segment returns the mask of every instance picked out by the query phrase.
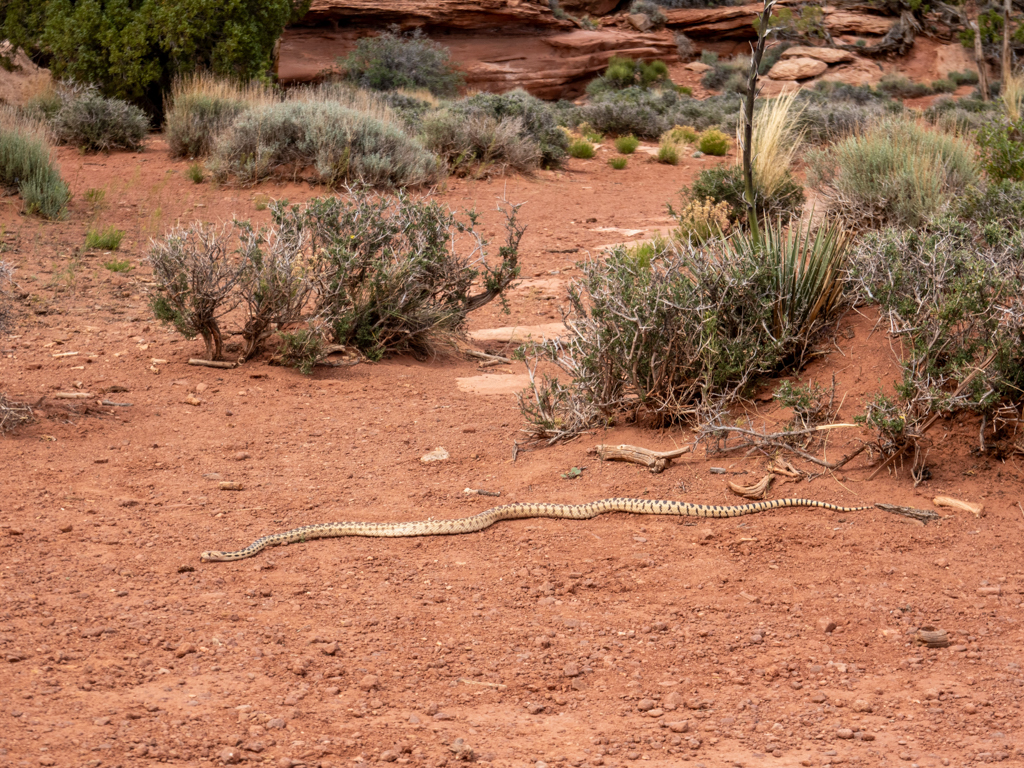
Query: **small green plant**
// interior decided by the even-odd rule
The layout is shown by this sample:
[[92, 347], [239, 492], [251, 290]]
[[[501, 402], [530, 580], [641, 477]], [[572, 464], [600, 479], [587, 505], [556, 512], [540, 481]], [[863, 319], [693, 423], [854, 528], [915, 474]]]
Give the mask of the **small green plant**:
[[115, 259], [104, 262], [103, 267], [110, 271], [117, 273], [126, 273], [132, 269], [131, 263], [126, 259]]
[[717, 156], [723, 156], [727, 154], [729, 147], [729, 139], [721, 131], [714, 129], [709, 129], [701, 134], [698, 140], [698, 149], [705, 154]]
[[679, 126], [677, 125], [662, 135], [661, 140], [670, 142], [674, 144], [694, 144], [698, 141], [700, 134], [696, 129], [690, 126]]
[[796, 428], [805, 430], [830, 421], [834, 418], [837, 408], [835, 402], [835, 382], [833, 378], [831, 389], [827, 389], [816, 382], [805, 385], [795, 385], [787, 380], [782, 382], [772, 395], [783, 406], [794, 410], [793, 424]]
[[907, 99], [922, 97], [929, 95], [933, 92], [931, 87], [923, 83], [916, 83], [911, 81], [905, 76], [898, 74], [886, 74], [875, 87], [880, 91], [894, 98]]
[[50, 288], [57, 294], [64, 293], [73, 294], [77, 287], [77, 278], [78, 272], [81, 266], [81, 261], [76, 257], [71, 257], [61, 268], [55, 271], [46, 285]]
[[589, 141], [593, 143], [598, 143], [602, 141], [604, 137], [602, 133], [593, 129], [588, 123], [584, 122], [577, 127], [577, 132]]
[[627, 155], [634, 153], [640, 143], [638, 139], [631, 135], [629, 135], [620, 137], [615, 140], [615, 146], [618, 152], [622, 154]]
[[595, 156], [595, 146], [585, 139], [580, 138], [572, 141], [569, 147], [569, 153], [571, 157], [579, 159], [589, 159]]
[[94, 209], [102, 207], [105, 201], [106, 189], [90, 188], [83, 193], [83, 199]]
[[679, 161], [679, 154], [678, 147], [674, 144], [670, 142], [661, 142], [656, 158], [657, 162], [669, 165], [678, 165]]
[[670, 83], [667, 66], [661, 59], [650, 62], [634, 60], [628, 57], [615, 56], [611, 58], [608, 66], [604, 73], [589, 84], [586, 90], [592, 95], [608, 91], [621, 90], [633, 87], [648, 89], [661, 86]]
[[628, 159], [625, 157], [614, 157], [609, 160], [609, 164], [613, 169], [618, 170], [622, 170], [627, 167]]
[[256, 211], [263, 211], [267, 209], [271, 201], [271, 199], [269, 195], [262, 193], [256, 193], [253, 198], [254, 207]]
[[195, 184], [201, 184], [205, 179], [205, 173], [201, 164], [195, 161], [194, 163], [190, 164], [186, 172], [187, 177]]
[[[746, 205], [744, 199], [744, 184], [741, 166], [724, 164], [715, 167], [702, 170], [689, 188], [683, 192], [684, 205], [693, 201], [710, 200], [715, 203], [727, 203], [730, 209], [729, 219], [733, 222], [745, 222], [747, 217]], [[787, 222], [801, 210], [805, 199], [802, 187], [789, 173], [770, 196], [764, 190], [756, 189], [755, 201], [757, 214], [762, 220], [780, 218]]]
[[125, 234], [123, 230], [118, 229], [112, 225], [102, 230], [94, 229], [90, 229], [86, 235], [85, 248], [88, 250], [97, 250], [112, 251], [118, 249]]

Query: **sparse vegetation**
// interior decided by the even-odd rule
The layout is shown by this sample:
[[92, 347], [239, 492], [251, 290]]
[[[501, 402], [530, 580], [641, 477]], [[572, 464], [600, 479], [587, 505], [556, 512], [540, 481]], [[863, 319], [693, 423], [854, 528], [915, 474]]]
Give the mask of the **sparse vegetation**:
[[678, 126], [678, 125], [661, 135], [661, 142], [666, 141], [677, 145], [684, 144], [696, 144], [700, 135], [696, 129], [690, 126]]
[[51, 220], [61, 220], [67, 217], [67, 206], [72, 197], [68, 186], [61, 177], [51, 156], [51, 148], [48, 142], [49, 134], [45, 126], [37, 121], [22, 118], [8, 108], [0, 112], [0, 186], [9, 190], [17, 190], [21, 196], [27, 213]]
[[723, 407], [759, 377], [775, 372], [803, 356], [811, 339], [834, 318], [841, 303], [840, 279], [847, 241], [834, 226], [817, 231], [769, 234], [762, 249], [741, 233], [727, 240], [709, 239], [700, 249], [679, 238], [645, 245], [655, 252], [642, 254], [622, 245], [603, 258], [582, 263], [583, 277], [570, 285], [569, 337], [531, 348], [532, 368], [540, 358], [553, 362], [571, 379], [567, 385], [548, 377], [534, 378], [532, 387], [519, 396], [520, 407], [531, 439], [551, 441], [572, 436], [584, 429], [625, 420], [660, 425], [682, 422], [703, 423], [718, 417]]
[[83, 89], [63, 91], [61, 99], [63, 104], [50, 121], [51, 128], [58, 143], [73, 145], [86, 152], [108, 152], [115, 149], [140, 150], [149, 130], [149, 119], [140, 108], [121, 99], [104, 97], [92, 87]]
[[729, 147], [729, 141], [727, 136], [717, 129], [709, 129], [702, 133], [699, 138], [697, 144], [700, 151], [706, 154], [716, 156], [723, 156], [727, 154]]
[[414, 186], [434, 182], [441, 178], [444, 169], [438, 159], [391, 120], [385, 108], [381, 107], [374, 113], [346, 105], [314, 91], [311, 95], [301, 94], [291, 101], [253, 108], [241, 114], [217, 141], [208, 165], [216, 181], [252, 184], [273, 176], [293, 176], [300, 168], [313, 167], [315, 181], [333, 187], [352, 182], [394, 187]]
[[227, 130], [239, 115], [251, 108], [276, 104], [281, 100], [275, 90], [259, 81], [243, 85], [232, 79], [218, 77], [202, 72], [176, 78], [171, 87], [169, 104], [166, 113], [165, 133], [171, 156], [178, 158], [200, 158], [208, 156], [212, 151], [217, 137]]
[[197, 162], [190, 164], [186, 171], [186, 175], [194, 184], [201, 184], [205, 179], [205, 173], [203, 167], [200, 163]]
[[977, 174], [973, 148], [963, 139], [931, 129], [921, 124], [906, 120], [891, 119], [872, 126], [863, 134], [849, 137], [828, 148], [808, 153], [809, 180], [828, 209], [854, 226], [866, 226], [889, 222], [913, 226], [919, 225], [946, 207], [951, 197], [976, 180]]
[[95, 250], [112, 251], [118, 249], [125, 234], [123, 230], [118, 229], [111, 225], [102, 230], [96, 229], [91, 229], [87, 232], [85, 246], [86, 250]]
[[667, 65], [661, 60], [646, 62], [617, 56], [612, 57], [605, 72], [588, 84], [587, 90], [591, 95], [630, 88], [650, 89], [670, 84]]
[[[282, 334], [281, 359], [308, 371], [333, 344], [352, 345], [375, 360], [388, 352], [434, 353], [442, 341], [461, 335], [467, 314], [503, 294], [518, 274], [518, 245], [523, 231], [517, 222], [517, 206], [506, 206], [506, 240], [499, 250], [500, 262], [493, 266], [486, 261], [485, 242], [473, 230], [474, 215], [467, 226], [437, 202], [412, 200], [403, 194], [385, 198], [360, 189], [351, 202], [335, 198], [317, 198], [301, 207], [275, 201], [271, 206], [273, 224], [265, 230], [237, 220], [231, 230], [198, 224], [172, 231], [149, 252], [157, 287], [152, 307], [157, 318], [173, 324], [185, 338], [204, 337], [209, 359], [219, 359], [223, 350], [221, 319], [240, 303], [246, 312], [241, 332], [246, 344], [242, 359], [256, 354], [276, 326], [302, 324], [306, 327]], [[469, 237], [470, 253], [464, 257], [455, 249], [459, 237]], [[472, 294], [472, 285], [482, 277], [483, 290]]]
[[622, 154], [627, 155], [634, 153], [639, 145], [639, 140], [635, 137], [630, 135], [620, 137], [615, 140], [615, 146], [617, 151]]
[[103, 263], [104, 268], [115, 273], [124, 273], [129, 272], [132, 268], [131, 262], [126, 259], [113, 259]]
[[679, 162], [679, 151], [676, 145], [667, 141], [660, 144], [656, 158], [657, 162], [669, 165], [677, 165]]
[[678, 211], [668, 208], [678, 224], [672, 235], [685, 241], [701, 243], [714, 237], [720, 237], [729, 231], [732, 212], [730, 205], [725, 202], [716, 202], [708, 197], [702, 200], [692, 200], [682, 205]]
[[629, 160], [625, 157], [614, 157], [609, 160], [609, 164], [613, 169], [618, 170], [622, 170], [626, 168]]
[[409, 35], [402, 35], [396, 28], [371, 37], [363, 37], [357, 42], [356, 49], [338, 63], [349, 80], [360, 87], [378, 91], [394, 91], [400, 89], [425, 89], [436, 96], [451, 96], [456, 94], [463, 81], [461, 76], [452, 66], [448, 49], [424, 36], [419, 28]]
[[[739, 165], [720, 165], [701, 171], [688, 190], [683, 191], [683, 206], [693, 201], [710, 200], [717, 204], [725, 202], [731, 210], [730, 222], [745, 222], [747, 218], [742, 171]], [[756, 209], [761, 220], [781, 218], [786, 222], [798, 214], [804, 203], [803, 187], [789, 174], [779, 184], [770, 196], [758, 189], [756, 196]]]
[[585, 139], [578, 138], [571, 141], [569, 148], [569, 152], [570, 156], [580, 159], [590, 159], [594, 157], [595, 153], [595, 146]]
[[104, 204], [106, 193], [106, 189], [90, 188], [83, 193], [83, 199], [91, 206], [95, 209], [101, 208]]

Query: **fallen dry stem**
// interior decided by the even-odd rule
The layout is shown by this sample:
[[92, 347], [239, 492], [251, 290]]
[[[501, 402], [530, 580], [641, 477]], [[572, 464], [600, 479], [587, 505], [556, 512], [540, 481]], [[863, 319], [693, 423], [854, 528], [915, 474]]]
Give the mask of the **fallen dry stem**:
[[723, 452], [751, 448], [763, 449], [767, 447], [787, 450], [817, 465], [834, 470], [843, 466], [866, 449], [868, 445], [863, 445], [853, 452], [832, 463], [793, 446], [785, 441], [796, 435], [813, 433], [818, 431], [859, 426], [854, 424], [830, 424], [804, 429], [767, 434], [739, 427], [723, 426], [707, 427], [701, 431], [700, 437], [726, 432], [744, 435], [753, 439], [730, 446], [721, 446], [717, 448], [718, 452]]

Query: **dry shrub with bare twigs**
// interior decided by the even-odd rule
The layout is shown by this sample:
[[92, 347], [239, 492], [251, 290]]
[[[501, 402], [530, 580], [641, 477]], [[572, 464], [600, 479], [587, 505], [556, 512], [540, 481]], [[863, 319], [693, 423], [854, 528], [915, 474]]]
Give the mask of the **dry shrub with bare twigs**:
[[[302, 206], [272, 203], [272, 225], [261, 230], [242, 220], [220, 230], [203, 224], [172, 231], [150, 251], [157, 287], [152, 305], [157, 318], [170, 322], [187, 338], [203, 335], [210, 359], [219, 359], [223, 350], [220, 320], [236, 306], [242, 306], [244, 317], [240, 332], [246, 343], [241, 359], [255, 355], [275, 329], [282, 333], [281, 358], [309, 372], [332, 345], [352, 345], [374, 360], [389, 352], [434, 353], [441, 342], [461, 336], [468, 313], [501, 295], [518, 275], [518, 245], [524, 229], [517, 222], [518, 205], [505, 206], [507, 237], [496, 264], [487, 263], [486, 243], [474, 229], [475, 213], [466, 225], [438, 201], [374, 195], [360, 189], [347, 200], [335, 197], [313, 199]], [[470, 241], [468, 256], [459, 251], [460, 234]], [[474, 294], [471, 287], [481, 278], [484, 287]]]
[[709, 240], [702, 248], [678, 239], [656, 242], [640, 249], [616, 248], [603, 259], [583, 263], [584, 278], [570, 285], [570, 309], [565, 319], [569, 332], [563, 339], [534, 347], [532, 364], [547, 358], [572, 378], [568, 385], [544, 376], [519, 397], [530, 438], [552, 442], [619, 418], [659, 425], [683, 421], [702, 423], [715, 420], [726, 404], [745, 391], [756, 378], [799, 364], [813, 338], [834, 319], [842, 300], [841, 285], [847, 242], [838, 226], [828, 225], [815, 232], [768, 225], [760, 247], [741, 231], [728, 240]]
[[[33, 416], [32, 408], [26, 404], [10, 400], [4, 394], [0, 393], [0, 436], [31, 420]], [[0, 261], [0, 333], [4, 332], [10, 328], [13, 319], [10, 307], [10, 296], [9, 287], [13, 281], [13, 270], [6, 262]]]
[[925, 432], [937, 415], [968, 411], [981, 414], [980, 443], [984, 450], [987, 429], [991, 438], [997, 428], [992, 416], [1009, 408], [1020, 414], [1024, 399], [1024, 274], [1018, 258], [1024, 239], [1020, 231], [991, 240], [994, 230], [986, 229], [985, 236], [969, 223], [945, 217], [918, 229], [900, 230], [892, 229], [870, 234], [857, 246], [850, 271], [855, 286], [864, 296], [879, 303], [904, 373], [892, 394], [881, 392], [876, 396], [861, 419], [876, 431], [875, 447], [885, 456], [910, 448], [914, 451], [914, 478], [921, 479], [928, 447]]

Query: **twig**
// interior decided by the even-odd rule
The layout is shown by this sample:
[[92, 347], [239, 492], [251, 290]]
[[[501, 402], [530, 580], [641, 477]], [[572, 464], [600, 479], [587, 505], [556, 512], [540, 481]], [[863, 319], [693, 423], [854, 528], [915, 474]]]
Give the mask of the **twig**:
[[790, 451], [804, 459], [823, 467], [834, 470], [843, 466], [866, 449], [864, 445], [833, 463], [820, 459], [805, 451], [777, 438], [787, 438], [792, 436], [837, 428], [859, 426], [854, 424], [833, 424], [814, 427], [802, 430], [796, 430], [765, 435], [754, 431], [738, 427], [722, 426], [707, 428], [703, 433], [708, 434], [721, 431], [733, 432], [746, 435], [757, 439], [761, 444], [754, 444], [753, 441], [718, 449], [723, 452], [735, 450], [748, 447], [753, 444], [760, 446], [765, 445]]
[[197, 359], [193, 358], [188, 360], [188, 365], [197, 366], [201, 366], [224, 369], [232, 369], [238, 367], [236, 362]]
[[476, 681], [465, 678], [459, 678], [459, 682], [469, 685], [474, 685], [494, 688], [498, 690], [504, 690], [508, 687], [504, 684], [481, 681]]
[[511, 364], [512, 360], [506, 357], [491, 354], [468, 348], [463, 348], [460, 351], [467, 356], [497, 364], [498, 363]]
[[927, 523], [928, 521], [941, 519], [940, 515], [933, 511], [899, 505], [885, 504], [880, 503], [875, 506], [884, 511], [909, 517]]
[[622, 461], [639, 464], [648, 467], [655, 475], [671, 465], [672, 460], [692, 451], [693, 446], [686, 446], [672, 451], [662, 452], [657, 452], [637, 446], [627, 445], [612, 446], [600, 444], [587, 453], [595, 453], [602, 461]]
[[83, 392], [57, 392], [51, 396], [56, 399], [67, 399], [71, 400], [82, 399], [90, 399], [94, 397], [93, 393]]
[[120, 407], [131, 407], [134, 405], [131, 403], [122, 403], [116, 402], [109, 400], [105, 399], [101, 401], [101, 404], [105, 406]]

